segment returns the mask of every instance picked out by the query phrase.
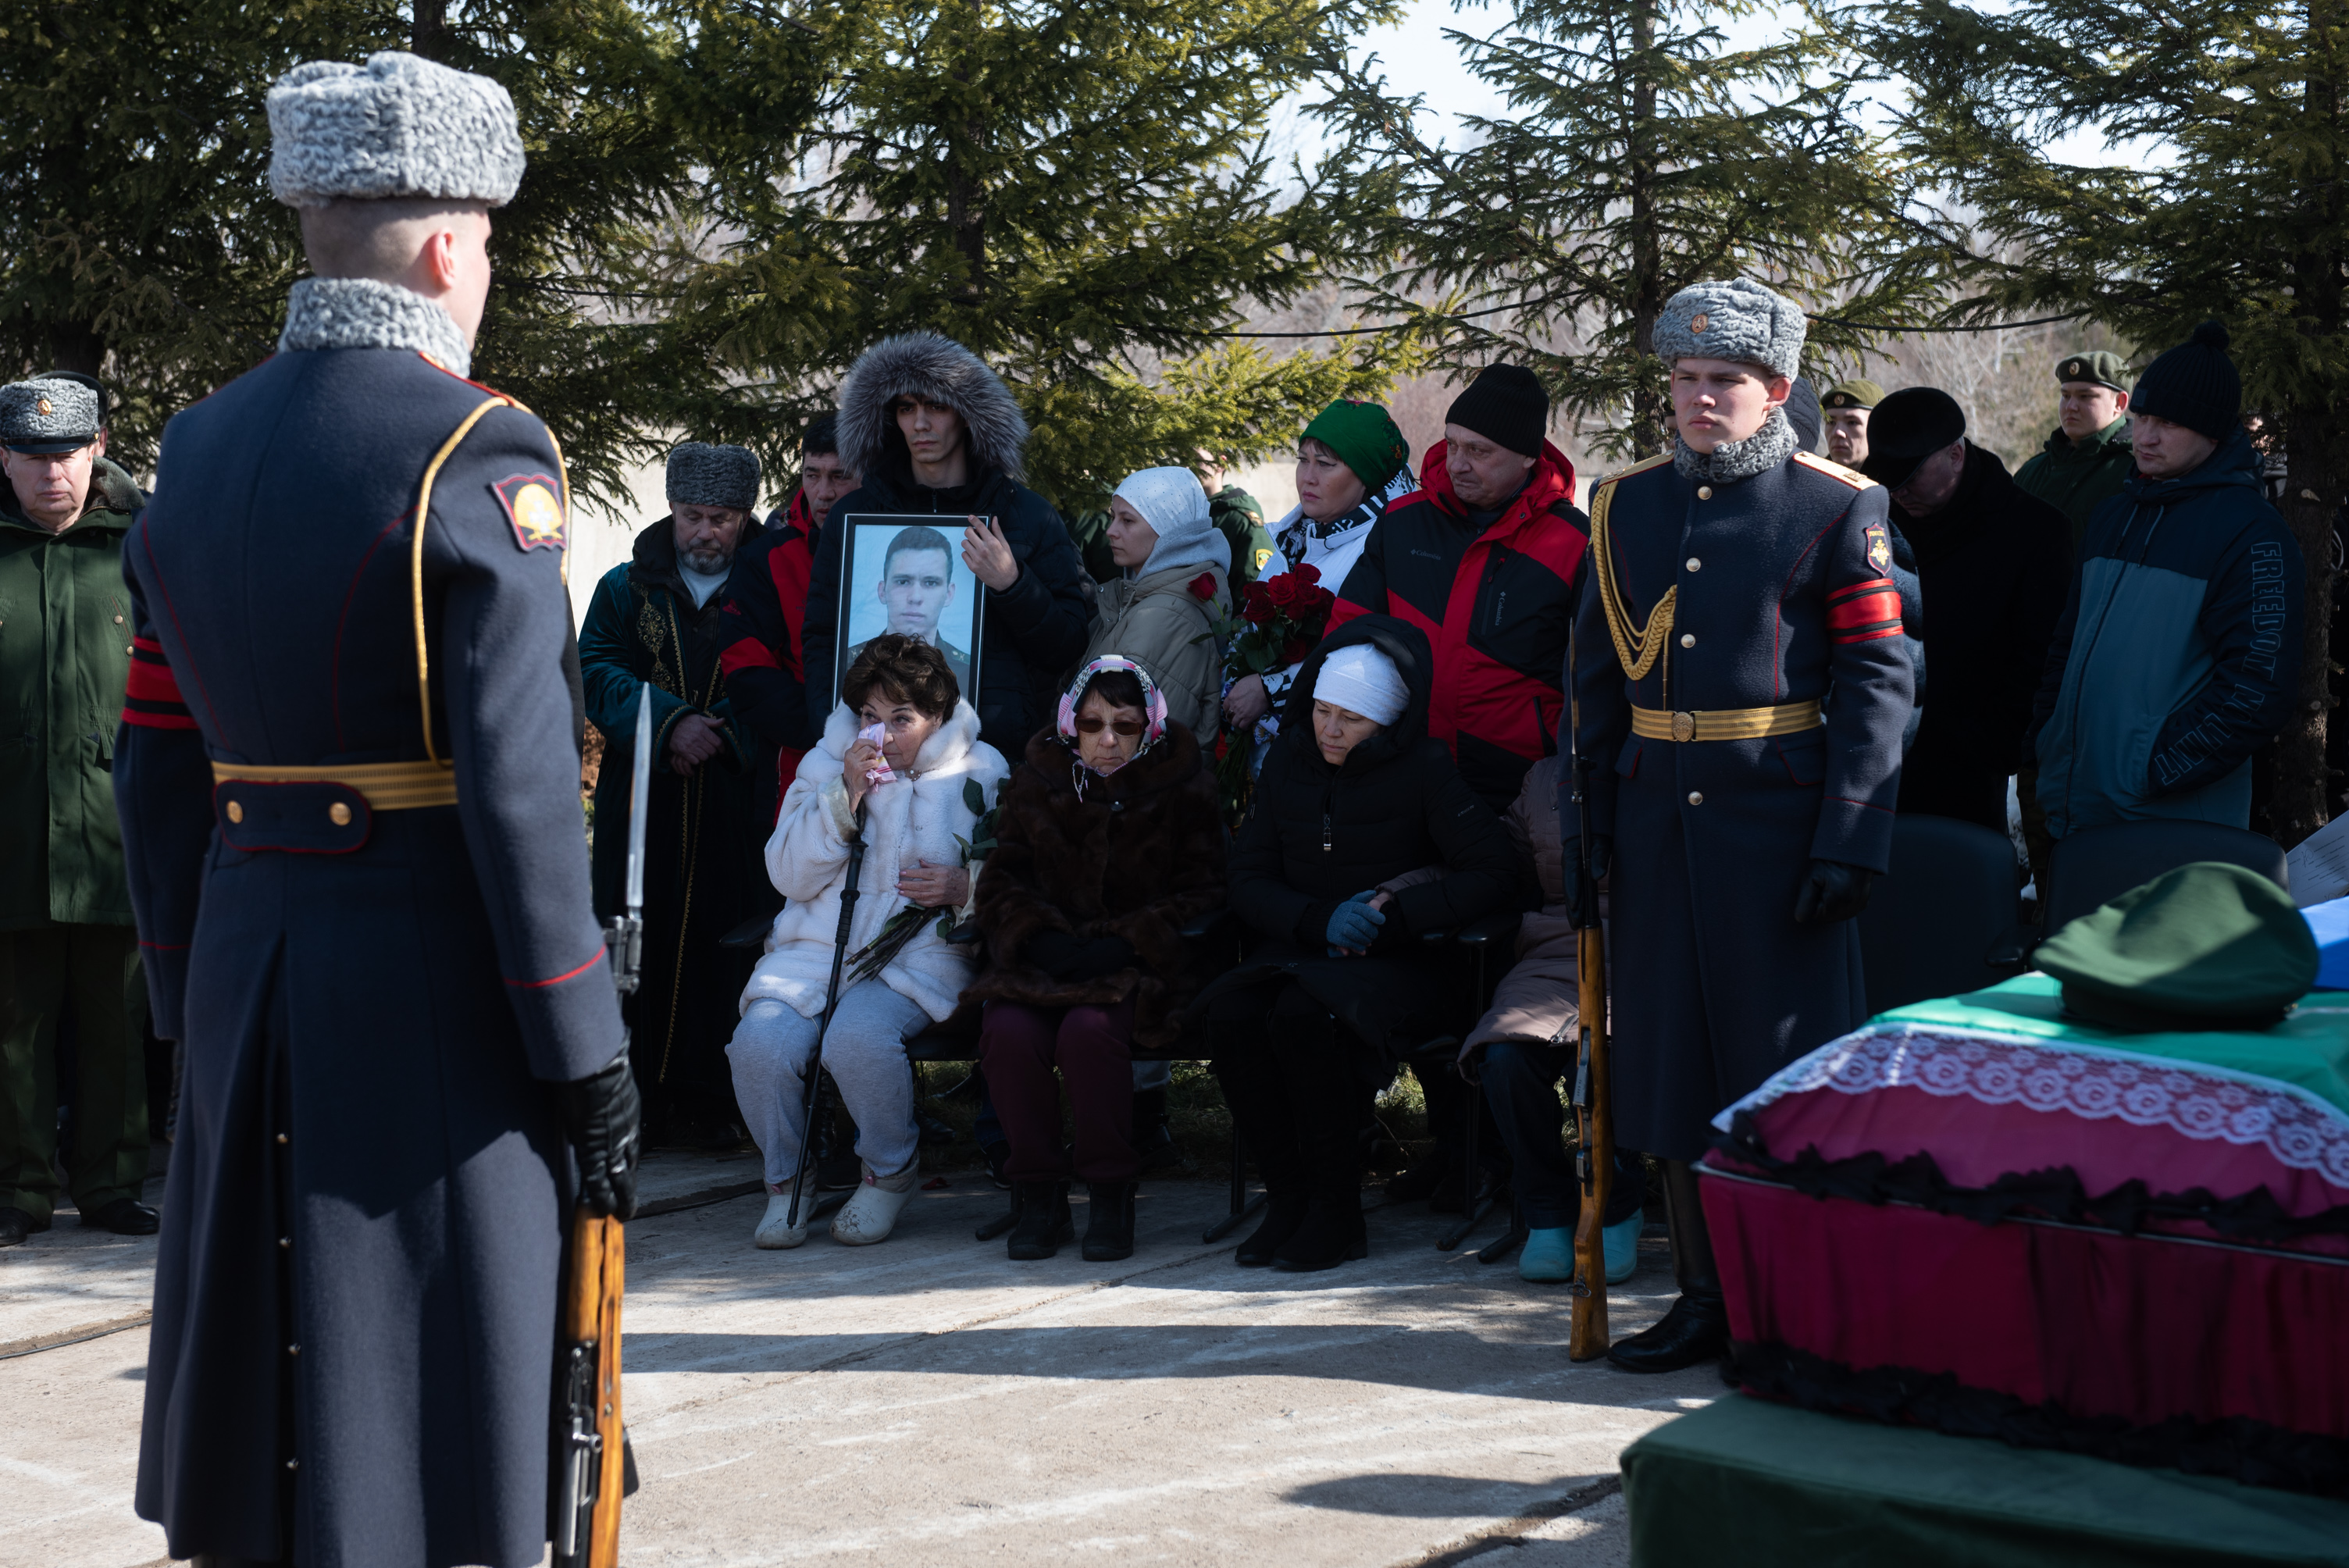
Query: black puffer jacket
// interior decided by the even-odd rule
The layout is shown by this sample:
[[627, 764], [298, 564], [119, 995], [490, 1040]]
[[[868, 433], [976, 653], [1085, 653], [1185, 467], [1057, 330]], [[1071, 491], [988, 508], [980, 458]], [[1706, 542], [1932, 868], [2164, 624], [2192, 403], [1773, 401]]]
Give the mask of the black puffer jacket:
[[[864, 483], [832, 507], [828, 521], [860, 513], [995, 516], [1022, 569], [1008, 591], [987, 590], [977, 692], [962, 693], [979, 715], [982, 738], [1008, 757], [1019, 757], [1035, 729], [1050, 717], [1060, 675], [1082, 655], [1092, 612], [1086, 573], [1061, 517], [1044, 499], [1018, 482], [1028, 427], [1009, 390], [972, 353], [936, 334], [913, 333], [885, 340], [862, 356], [840, 390], [841, 455], [856, 467]], [[837, 637], [843, 529], [827, 525], [819, 531], [801, 637], [805, 688], [812, 732], [820, 733], [832, 710], [834, 647]], [[950, 490], [933, 490], [914, 480], [905, 443], [889, 409], [895, 398], [911, 394], [954, 408], [965, 423], [971, 481]]]
[[[1402, 890], [1390, 910], [1381, 952], [1402, 936], [1458, 926], [1515, 902], [1524, 877], [1505, 831], [1492, 811], [1464, 782], [1447, 748], [1426, 734], [1432, 655], [1424, 634], [1393, 616], [1360, 615], [1331, 634], [1306, 661], [1296, 682], [1229, 865], [1230, 903], [1254, 927], [1319, 954], [1324, 950], [1329, 918], [1346, 899], [1408, 872], [1442, 865], [1444, 875]], [[1409, 706], [1400, 718], [1358, 747], [1335, 769], [1321, 758], [1312, 732], [1312, 696], [1322, 665], [1333, 650], [1366, 642], [1390, 656], [1410, 689]]]

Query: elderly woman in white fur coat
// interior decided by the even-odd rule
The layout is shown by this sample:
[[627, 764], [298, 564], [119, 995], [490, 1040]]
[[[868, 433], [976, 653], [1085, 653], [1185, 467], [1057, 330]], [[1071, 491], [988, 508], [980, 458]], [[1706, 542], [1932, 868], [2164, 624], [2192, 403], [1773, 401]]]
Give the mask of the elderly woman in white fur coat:
[[926, 919], [872, 978], [856, 979], [859, 956], [909, 904], [968, 918], [975, 878], [961, 861], [977, 820], [965, 797], [969, 781], [990, 801], [1009, 769], [1002, 756], [978, 739], [979, 723], [941, 653], [913, 637], [886, 634], [869, 642], [850, 669], [821, 742], [803, 756], [764, 854], [773, 885], [787, 897], [742, 999], [742, 1017], [729, 1048], [738, 1101], [762, 1154], [769, 1200], [753, 1238], [760, 1248], [792, 1248], [805, 1242], [812, 1191], [803, 1196], [799, 1225], [790, 1224], [790, 1188], [803, 1135], [804, 1076], [823, 1012], [857, 808], [864, 807], [864, 855], [841, 997], [823, 1041], [823, 1059], [857, 1125], [863, 1182], [832, 1223], [833, 1238], [849, 1245], [875, 1243], [887, 1236], [917, 1182], [918, 1139], [905, 1039], [952, 1014], [973, 964]]
[[1101, 586], [1083, 661], [1114, 654], [1142, 665], [1166, 702], [1167, 712], [1211, 747], [1217, 731], [1223, 658], [1212, 629], [1229, 610], [1230, 544], [1213, 523], [1206, 495], [1188, 469], [1165, 467], [1140, 469], [1121, 482], [1112, 496], [1107, 538], [1122, 577]]

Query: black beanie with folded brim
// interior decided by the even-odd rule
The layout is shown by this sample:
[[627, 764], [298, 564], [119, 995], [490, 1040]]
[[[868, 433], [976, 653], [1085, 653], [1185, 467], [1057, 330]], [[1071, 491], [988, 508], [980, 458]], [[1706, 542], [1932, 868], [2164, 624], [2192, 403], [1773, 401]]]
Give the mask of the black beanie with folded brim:
[[1448, 408], [1444, 422], [1464, 427], [1517, 454], [1538, 459], [1544, 450], [1550, 401], [1537, 377], [1525, 366], [1495, 364], [1485, 366]]
[[2240, 427], [2242, 400], [2241, 380], [2237, 366], [2226, 352], [2230, 340], [2226, 327], [2214, 319], [2198, 325], [2189, 341], [2160, 355], [2146, 368], [2130, 397], [2129, 413], [2151, 416], [2180, 425], [2223, 444]]

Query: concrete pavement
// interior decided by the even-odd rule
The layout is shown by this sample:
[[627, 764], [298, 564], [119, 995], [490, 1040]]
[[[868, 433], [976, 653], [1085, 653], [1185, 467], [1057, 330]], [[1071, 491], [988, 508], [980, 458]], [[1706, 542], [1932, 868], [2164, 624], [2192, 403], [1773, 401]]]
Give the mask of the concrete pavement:
[[[641, 1219], [630, 1228], [626, 1412], [645, 1486], [626, 1511], [623, 1560], [633, 1564], [1092, 1563], [1108, 1553], [1146, 1563], [1445, 1564], [1483, 1558], [1521, 1568], [1622, 1563], [1627, 1551], [1615, 1460], [1632, 1438], [1723, 1391], [1709, 1369], [1647, 1379], [1566, 1360], [1565, 1294], [1431, 1246], [1436, 1225], [1422, 1206], [1371, 1213], [1371, 1259], [1314, 1276], [1242, 1270], [1199, 1234], [1225, 1206], [1219, 1183], [1147, 1183], [1136, 1255], [1120, 1264], [1014, 1263], [971, 1235], [1006, 1200], [977, 1176], [958, 1175], [911, 1203], [896, 1234], [877, 1248], [845, 1249], [822, 1232], [796, 1253], [761, 1253], [748, 1243], [762, 1200], [739, 1197]], [[130, 1514], [145, 1328], [101, 1332], [138, 1299], [154, 1245], [59, 1231], [0, 1257], [0, 1343], [78, 1339], [0, 1358], [0, 1566], [119, 1568], [165, 1561], [160, 1532]], [[658, 1160], [647, 1191], [670, 1203], [722, 1191], [755, 1174], [745, 1161]], [[1670, 1296], [1663, 1247], [1650, 1241], [1640, 1274], [1616, 1301], [1616, 1332], [1648, 1322]]]

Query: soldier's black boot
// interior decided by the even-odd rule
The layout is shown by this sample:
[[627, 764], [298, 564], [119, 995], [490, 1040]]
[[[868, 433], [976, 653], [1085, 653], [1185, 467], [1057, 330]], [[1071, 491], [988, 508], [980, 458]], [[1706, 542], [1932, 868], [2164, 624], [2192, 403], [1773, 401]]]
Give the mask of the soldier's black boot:
[[1319, 1272], [1368, 1256], [1366, 1231], [1361, 1203], [1361, 1151], [1349, 1044], [1338, 1021], [1326, 1013], [1291, 1029], [1277, 1049], [1299, 1133], [1309, 1198], [1306, 1212], [1295, 1233], [1275, 1253], [1273, 1267], [1287, 1272]]
[[1060, 1245], [1074, 1239], [1075, 1234], [1067, 1181], [1021, 1181], [1015, 1184], [1015, 1202], [1019, 1216], [1006, 1243], [1009, 1259], [1030, 1261], [1054, 1257]]
[[1662, 1319], [1651, 1327], [1618, 1342], [1609, 1350], [1609, 1357], [1618, 1367], [1637, 1372], [1668, 1372], [1718, 1359], [1727, 1351], [1729, 1336], [1725, 1303], [1698, 1192], [1698, 1176], [1690, 1162], [1661, 1161], [1674, 1268], [1682, 1294]]
[[1266, 1267], [1303, 1222], [1310, 1197], [1294, 1118], [1270, 1043], [1257, 1031], [1233, 1029], [1220, 1037], [1213, 1068], [1248, 1156], [1265, 1183], [1268, 1207], [1257, 1229], [1236, 1251], [1236, 1263], [1247, 1267]]
[[1090, 1216], [1081, 1254], [1088, 1261], [1118, 1261], [1132, 1256], [1134, 1244], [1138, 1182], [1088, 1182]]

